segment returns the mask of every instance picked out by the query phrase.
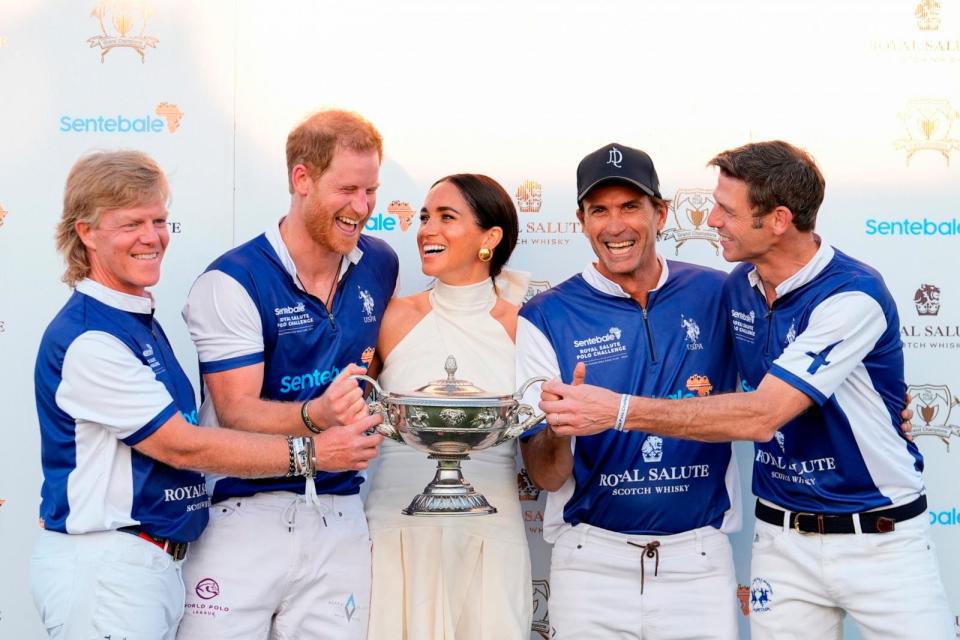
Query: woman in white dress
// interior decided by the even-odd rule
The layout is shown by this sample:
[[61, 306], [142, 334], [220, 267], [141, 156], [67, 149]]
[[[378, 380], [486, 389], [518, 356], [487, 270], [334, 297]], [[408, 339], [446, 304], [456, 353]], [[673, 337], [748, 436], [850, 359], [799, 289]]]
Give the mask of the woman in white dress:
[[[432, 478], [437, 464], [419, 451], [386, 439], [380, 449], [379, 466], [372, 479], [366, 507], [373, 547], [373, 574], [369, 636], [370, 640], [507, 640], [529, 638], [532, 613], [532, 596], [529, 556], [518, 497], [514, 442], [476, 453], [463, 464], [464, 477], [498, 509], [496, 515], [410, 517], [400, 513]], [[421, 212], [417, 238], [423, 273], [436, 279], [432, 290], [391, 301], [385, 313], [376, 351], [383, 363], [378, 382], [385, 391], [411, 391], [443, 376], [447, 355], [456, 356], [458, 378], [470, 381], [489, 393], [508, 394], [516, 391], [514, 358], [517, 306], [526, 290], [526, 278], [502, 270], [518, 239], [518, 218], [511, 198], [497, 182], [483, 175], [457, 174], [442, 179], [432, 186]]]

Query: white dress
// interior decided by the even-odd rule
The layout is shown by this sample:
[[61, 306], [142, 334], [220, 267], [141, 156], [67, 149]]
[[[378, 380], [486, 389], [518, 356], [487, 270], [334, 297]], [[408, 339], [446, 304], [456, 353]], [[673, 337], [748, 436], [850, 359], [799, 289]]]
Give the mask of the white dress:
[[[373, 574], [369, 640], [505, 640], [529, 638], [532, 614], [532, 592], [528, 549], [519, 501], [515, 467], [516, 441], [475, 453], [462, 466], [465, 479], [498, 510], [495, 515], [408, 517], [400, 512], [432, 480], [437, 462], [405, 445], [386, 439], [381, 446], [379, 465], [371, 481], [366, 509], [373, 546]], [[457, 358], [457, 378], [469, 381], [491, 394], [515, 393], [515, 346], [503, 326], [489, 314], [497, 300], [490, 280], [473, 285], [452, 286], [437, 282], [429, 297], [432, 309], [387, 356], [378, 381], [384, 390], [412, 391], [434, 380], [445, 378], [444, 363], [449, 354]]]

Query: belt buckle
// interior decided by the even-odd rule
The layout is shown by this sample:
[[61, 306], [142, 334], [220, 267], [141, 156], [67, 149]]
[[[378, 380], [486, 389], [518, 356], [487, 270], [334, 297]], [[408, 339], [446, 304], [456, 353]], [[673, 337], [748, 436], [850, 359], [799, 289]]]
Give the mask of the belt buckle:
[[167, 553], [176, 561], [183, 560], [186, 554], [188, 543], [175, 543], [168, 539], [163, 541], [162, 550]]
[[[818, 514], [806, 512], [795, 512], [794, 517], [794, 525], [793, 527], [796, 532], [801, 534], [812, 533], [825, 534], [824, 517], [822, 514]], [[816, 517], [817, 527], [816, 531], [803, 531], [800, 527], [800, 519], [804, 516]]]

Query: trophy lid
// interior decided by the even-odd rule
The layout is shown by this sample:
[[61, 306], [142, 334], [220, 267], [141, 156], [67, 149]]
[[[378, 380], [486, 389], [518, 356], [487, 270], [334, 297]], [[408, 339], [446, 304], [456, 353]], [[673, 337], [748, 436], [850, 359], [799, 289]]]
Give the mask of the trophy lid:
[[446, 379], [435, 380], [416, 390], [415, 394], [419, 396], [440, 397], [465, 397], [490, 396], [486, 392], [469, 381], [457, 379], [455, 375], [457, 368], [457, 363], [455, 357], [451, 355], [446, 359], [444, 367], [447, 373]]

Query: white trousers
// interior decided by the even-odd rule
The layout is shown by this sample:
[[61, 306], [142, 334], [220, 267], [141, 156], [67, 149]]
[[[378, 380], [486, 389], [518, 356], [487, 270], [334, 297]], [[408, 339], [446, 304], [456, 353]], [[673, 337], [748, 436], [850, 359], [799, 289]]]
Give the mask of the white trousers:
[[192, 544], [183, 568], [186, 587], [186, 607], [177, 639], [239, 639], [247, 640], [329, 638], [362, 640], [366, 635], [369, 613], [370, 575], [370, 539], [360, 497], [321, 495], [313, 505], [305, 497], [286, 492], [271, 492], [219, 502], [210, 507], [210, 524], [197, 543]]
[[751, 568], [750, 622], [752, 640], [791, 640], [795, 639], [840, 640], [844, 613], [851, 615], [864, 640], [951, 640], [955, 637], [953, 621], [942, 584], [934, 548], [927, 535], [927, 514], [897, 524], [894, 532], [879, 534], [807, 534], [760, 521], [756, 521]]
[[35, 604], [50, 638], [56, 640], [124, 639], [129, 640], [173, 640], [183, 611], [184, 591], [179, 562], [153, 544], [128, 533], [115, 531], [80, 534], [65, 534], [43, 530], [34, 548], [30, 563], [30, 586]]
[[629, 536], [582, 524], [560, 533], [553, 549], [549, 601], [549, 619], [556, 632], [556, 640], [622, 639], [645, 640], [735, 640], [737, 633], [736, 581], [730, 543], [726, 535], [710, 527], [670, 536]]

